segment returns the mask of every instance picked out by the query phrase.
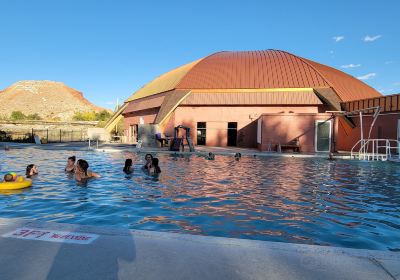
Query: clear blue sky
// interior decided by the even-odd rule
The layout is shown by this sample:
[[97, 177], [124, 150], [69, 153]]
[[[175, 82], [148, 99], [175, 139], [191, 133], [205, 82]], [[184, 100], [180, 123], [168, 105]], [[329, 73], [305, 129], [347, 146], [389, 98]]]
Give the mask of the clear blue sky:
[[356, 77], [364, 78], [367, 83], [386, 94], [400, 92], [400, 0], [375, 1], [359, 0], [335, 1], [234, 1], [220, 1], [216, 0], [186, 1], [84, 0], [0, 0], [0, 90], [19, 80], [40, 79], [60, 81], [84, 93], [87, 98], [98, 105], [112, 108], [117, 97], [124, 99], [155, 77], [173, 68], [221, 50], [246, 50], [281, 49], [340, 69]]

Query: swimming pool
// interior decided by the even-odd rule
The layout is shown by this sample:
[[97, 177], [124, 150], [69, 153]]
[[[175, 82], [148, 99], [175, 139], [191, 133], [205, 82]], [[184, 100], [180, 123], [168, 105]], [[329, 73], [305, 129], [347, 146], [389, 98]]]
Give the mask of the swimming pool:
[[[213, 162], [196, 155], [182, 157], [158, 153], [162, 173], [159, 179], [147, 176], [140, 170], [143, 155], [130, 152], [107, 153], [84, 151], [53, 151], [29, 148], [1, 152], [0, 176], [9, 171], [22, 173], [27, 163], [37, 163], [40, 173], [34, 180], [33, 187], [16, 193], [0, 193], [0, 217], [20, 217], [45, 221], [107, 226], [229, 237], [371, 249], [400, 251], [400, 165], [386, 162], [368, 162], [339, 160], [331, 161], [321, 158], [243, 157], [239, 162], [228, 156], [217, 156]], [[63, 172], [66, 158], [72, 155], [89, 160], [92, 170], [102, 174], [103, 178], [90, 181], [86, 184], [79, 184], [69, 175]], [[125, 157], [131, 157], [135, 163], [135, 173], [130, 177], [121, 172]]]

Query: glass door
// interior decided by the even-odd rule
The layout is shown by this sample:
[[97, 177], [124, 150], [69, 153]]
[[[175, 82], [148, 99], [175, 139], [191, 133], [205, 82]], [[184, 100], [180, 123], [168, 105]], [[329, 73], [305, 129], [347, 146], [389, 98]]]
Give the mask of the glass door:
[[331, 121], [316, 121], [315, 142], [315, 148], [316, 152], [330, 152], [331, 138]]
[[198, 122], [197, 125], [197, 145], [206, 145], [206, 123], [204, 122]]

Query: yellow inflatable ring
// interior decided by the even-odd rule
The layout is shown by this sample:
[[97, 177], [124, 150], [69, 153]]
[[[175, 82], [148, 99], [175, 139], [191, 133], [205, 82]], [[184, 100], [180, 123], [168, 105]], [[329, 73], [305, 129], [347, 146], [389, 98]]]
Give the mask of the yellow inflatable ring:
[[17, 181], [9, 182], [0, 182], [0, 190], [13, 190], [27, 188], [31, 186], [32, 184], [32, 180], [30, 179], [26, 179], [22, 177], [18, 177], [20, 178], [17, 178]]

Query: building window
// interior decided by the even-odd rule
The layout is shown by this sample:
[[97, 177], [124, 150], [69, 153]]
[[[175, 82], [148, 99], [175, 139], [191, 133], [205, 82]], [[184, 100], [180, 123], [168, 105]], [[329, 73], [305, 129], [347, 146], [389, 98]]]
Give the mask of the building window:
[[206, 122], [197, 122], [197, 145], [206, 145]]

